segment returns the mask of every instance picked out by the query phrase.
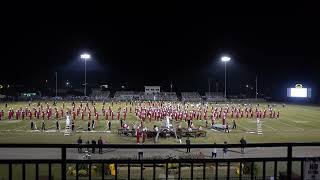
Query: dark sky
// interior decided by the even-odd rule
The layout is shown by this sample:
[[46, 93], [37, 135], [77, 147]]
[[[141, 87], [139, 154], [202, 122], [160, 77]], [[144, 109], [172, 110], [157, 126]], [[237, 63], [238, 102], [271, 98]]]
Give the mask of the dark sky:
[[245, 84], [254, 85], [255, 74], [259, 74], [259, 90], [266, 92], [270, 92], [273, 96], [284, 97], [288, 86], [292, 86], [298, 82], [317, 90], [319, 82], [319, 52], [319, 17], [312, 5], [308, 4], [215, 4], [195, 3], [146, 4], [142, 3], [120, 4], [82, 4], [78, 2], [74, 4], [32, 4], [8, 5], [8, 11], [3, 13], [3, 23], [1, 27], [1, 83], [18, 83], [30, 86], [40, 86], [47, 78], [51, 84], [54, 79], [54, 71], [58, 72], [61, 85], [67, 80], [76, 86], [80, 84], [83, 79], [84, 64], [79, 58], [80, 54], [85, 51], [90, 52], [93, 58], [88, 64], [88, 81], [92, 84], [108, 84], [116, 89], [121, 85], [125, 85], [130, 89], [139, 90], [144, 85], [160, 85], [167, 91], [172, 80], [176, 90], [191, 90], [206, 91], [208, 87], [208, 79], [211, 79], [213, 91], [217, 81], [222, 91], [224, 79], [224, 66], [219, 60], [222, 55], [229, 55], [232, 59], [228, 66], [228, 84], [230, 93], [238, 94]]

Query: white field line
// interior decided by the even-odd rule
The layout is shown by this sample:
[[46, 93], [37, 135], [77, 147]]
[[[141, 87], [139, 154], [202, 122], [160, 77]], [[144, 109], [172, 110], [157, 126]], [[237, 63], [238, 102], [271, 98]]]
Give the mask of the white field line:
[[263, 123], [262, 125], [269, 127], [274, 130], [276, 131], [280, 131], [278, 129], [274, 128], [271, 126]]
[[244, 126], [237, 124], [237, 126], [239, 126], [241, 128], [245, 129], [246, 131], [250, 131], [252, 130]]
[[18, 127], [11, 130], [15, 130], [22, 130], [20, 129], [31, 127], [31, 125], [27, 124], [29, 125], [23, 125], [25, 126], [21, 125], [23, 126], [18, 126]]
[[280, 121], [282, 120], [279, 120], [277, 121], [285, 125], [299, 129], [303, 131], [305, 130], [305, 129], [298, 127], [297, 127], [293, 125], [288, 124], [283, 122]]

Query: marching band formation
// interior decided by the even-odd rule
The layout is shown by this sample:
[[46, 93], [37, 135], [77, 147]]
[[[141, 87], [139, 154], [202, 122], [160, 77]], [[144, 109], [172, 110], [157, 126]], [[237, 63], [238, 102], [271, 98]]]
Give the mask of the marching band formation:
[[[96, 109], [96, 102], [92, 101], [91, 103], [85, 102], [71, 103], [71, 107], [67, 107], [66, 103], [62, 102], [62, 106], [58, 107], [57, 103], [55, 102], [51, 105], [48, 103], [43, 104], [39, 102], [34, 106], [29, 102], [27, 107], [11, 108], [5, 113], [3, 108], [0, 113], [0, 120], [4, 119], [6, 115], [8, 120], [28, 120], [37, 119], [39, 120], [64, 119], [66, 115], [69, 115], [73, 124], [79, 120], [86, 120], [94, 122], [94, 120], [121, 120], [126, 121], [128, 113], [136, 116], [137, 120], [142, 122], [149, 121], [159, 121], [163, 119], [167, 116], [176, 121], [185, 121], [192, 122], [196, 120], [204, 120], [206, 123], [206, 128], [220, 122], [222, 125], [226, 125], [228, 119], [237, 120], [243, 118], [257, 118], [261, 119], [268, 118], [279, 118], [280, 114], [280, 110], [276, 110], [276, 105], [262, 106], [258, 104], [254, 105], [250, 104], [215, 104], [193, 103], [170, 102], [154, 101], [143, 102], [135, 101], [126, 102], [123, 108], [124, 103], [114, 102], [108, 103], [108, 108], [106, 102], [103, 102], [101, 110]], [[121, 123], [122, 127], [125, 124]]]

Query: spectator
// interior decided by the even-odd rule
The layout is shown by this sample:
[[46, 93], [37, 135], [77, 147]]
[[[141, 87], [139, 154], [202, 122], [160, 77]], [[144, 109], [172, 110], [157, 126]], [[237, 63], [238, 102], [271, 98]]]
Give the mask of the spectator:
[[[90, 141], [88, 139], [86, 142], [86, 145], [90, 145]], [[89, 152], [89, 147], [87, 147], [87, 151]]]
[[243, 136], [240, 140], [241, 148], [241, 153], [244, 154], [245, 152], [244, 147], [245, 149], [244, 145], [245, 146], [247, 142], [246, 141]]
[[[215, 157], [216, 159], [217, 155], [217, 151], [216, 147], [214, 147], [211, 155], [213, 156], [211, 156], [212, 158]], [[215, 145], [216, 145], [215, 141], [214, 144]]]
[[138, 150], [138, 159], [141, 160], [143, 159], [143, 151], [140, 147]]
[[92, 149], [92, 153], [95, 153], [95, 147], [97, 143], [95, 139], [94, 138], [91, 142], [93, 146]]
[[103, 145], [102, 137], [100, 137], [98, 141], [99, 150], [99, 154], [103, 154], [102, 149], [102, 143]]
[[191, 143], [189, 137], [187, 137], [186, 141], [187, 149], [187, 153], [190, 153], [190, 145]]
[[[229, 148], [225, 147], [223, 149], [223, 158], [226, 158], [227, 156], [228, 149]], [[227, 145], [227, 142], [225, 140], [224, 145]]]
[[82, 146], [82, 140], [80, 135], [77, 141], [78, 147], [78, 153], [82, 153], [82, 149], [81, 144]]

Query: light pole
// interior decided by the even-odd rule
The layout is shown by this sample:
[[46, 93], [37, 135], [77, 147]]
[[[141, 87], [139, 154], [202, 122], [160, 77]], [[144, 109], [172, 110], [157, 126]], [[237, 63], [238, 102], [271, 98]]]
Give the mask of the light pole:
[[87, 86], [86, 79], [86, 65], [87, 59], [88, 61], [91, 57], [90, 54], [86, 53], [82, 53], [84, 54], [81, 54], [80, 58], [83, 59], [84, 59], [85, 67], [85, 82], [84, 86], [85, 85], [84, 92], [85, 98], [86, 96], [86, 84]]
[[57, 81], [58, 75], [56, 71], [55, 74], [56, 83], [55, 86], [56, 84], [55, 93], [56, 99], [57, 97], [57, 83], [58, 79]]
[[256, 80], [256, 85], [255, 90], [256, 88], [255, 97], [256, 101], [257, 100], [258, 92], [258, 75], [256, 75], [256, 79], [255, 82]]
[[227, 97], [226, 94], [227, 90], [226, 79], [226, 74], [227, 76], [226, 71], [226, 67], [227, 61], [228, 63], [231, 59], [231, 58], [227, 56], [223, 56], [221, 59], [222, 63], [223, 61], [225, 65], [225, 93], [224, 94], [225, 98], [225, 102]]

